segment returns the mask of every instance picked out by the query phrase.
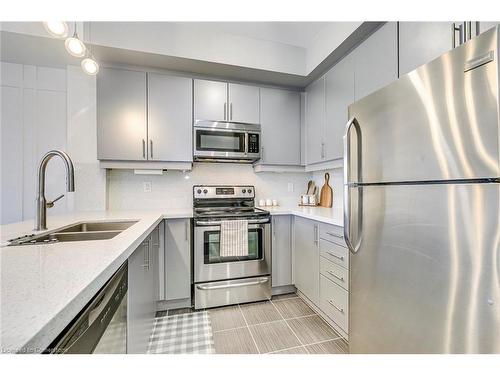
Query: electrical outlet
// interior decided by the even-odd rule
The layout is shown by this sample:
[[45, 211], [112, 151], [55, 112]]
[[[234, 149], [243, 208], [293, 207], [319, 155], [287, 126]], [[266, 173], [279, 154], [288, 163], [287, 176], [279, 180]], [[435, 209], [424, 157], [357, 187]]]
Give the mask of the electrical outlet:
[[146, 193], [150, 193], [152, 190], [152, 182], [143, 182], [143, 191]]
[[290, 182], [288, 184], [288, 192], [293, 192], [294, 190], [294, 184]]

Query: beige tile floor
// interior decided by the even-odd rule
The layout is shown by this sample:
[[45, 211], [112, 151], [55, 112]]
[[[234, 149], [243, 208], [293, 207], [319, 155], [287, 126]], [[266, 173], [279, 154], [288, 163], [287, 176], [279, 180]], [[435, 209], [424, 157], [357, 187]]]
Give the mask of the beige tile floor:
[[274, 298], [270, 301], [237, 305], [211, 309], [207, 310], [210, 316], [216, 353], [221, 354], [252, 354], [256, 353], [287, 354], [346, 354], [348, 350], [347, 343], [319, 316], [304, 303], [295, 293]]

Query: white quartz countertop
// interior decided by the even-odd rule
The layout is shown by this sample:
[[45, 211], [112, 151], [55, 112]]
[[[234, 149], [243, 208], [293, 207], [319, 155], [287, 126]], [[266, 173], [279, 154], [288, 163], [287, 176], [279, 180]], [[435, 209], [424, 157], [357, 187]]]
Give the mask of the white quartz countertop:
[[326, 207], [310, 207], [300, 206], [290, 206], [262, 207], [258, 207], [268, 211], [273, 215], [293, 215], [317, 221], [342, 227], [343, 225], [343, 212], [342, 207], [324, 208]]
[[[7, 240], [33, 232], [33, 220], [10, 224], [0, 226], [1, 308], [0, 349], [3, 353], [10, 352], [39, 352], [45, 349], [82, 309], [88, 302], [158, 224], [163, 219], [188, 218], [193, 216], [192, 207], [183, 209], [162, 209], [151, 211], [116, 211], [82, 212], [48, 217], [48, 231], [61, 227], [85, 221], [138, 220], [138, 222], [110, 240], [54, 243], [56, 244], [6, 247]], [[339, 226], [343, 225], [341, 208], [302, 207], [296, 206], [279, 206], [277, 207], [261, 207], [274, 215], [294, 215]]]
[[[192, 209], [176, 210], [163, 209], [155, 211], [120, 211], [82, 212], [48, 217], [48, 230], [84, 221], [138, 220], [138, 222], [110, 240], [54, 243], [56, 244], [6, 247], [0, 247], [1, 294], [0, 309], [1, 313], [0, 344], [0, 352], [39, 352], [45, 349], [70, 322], [158, 224], [163, 219], [192, 217]], [[33, 219], [28, 221], [0, 226], [0, 241], [4, 246], [8, 239], [33, 232]]]

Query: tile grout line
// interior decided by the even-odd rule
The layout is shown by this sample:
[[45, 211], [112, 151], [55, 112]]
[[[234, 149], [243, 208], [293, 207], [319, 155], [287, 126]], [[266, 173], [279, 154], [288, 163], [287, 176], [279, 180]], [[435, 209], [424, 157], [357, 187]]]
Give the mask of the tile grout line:
[[261, 354], [261, 352], [259, 348], [251, 331], [245, 316], [244, 315], [243, 311], [241, 308], [240, 304], [238, 304], [238, 308], [243, 317], [244, 321], [245, 321], [246, 327], [248, 331], [249, 332], [255, 346], [258, 352], [258, 354]]
[[275, 305], [271, 299], [271, 303], [273, 306], [278, 312], [283, 319], [287, 326], [291, 331], [297, 339], [301, 346], [305, 346], [304, 345], [295, 332], [288, 323], [286, 319], [284, 318], [282, 314], [279, 310]]

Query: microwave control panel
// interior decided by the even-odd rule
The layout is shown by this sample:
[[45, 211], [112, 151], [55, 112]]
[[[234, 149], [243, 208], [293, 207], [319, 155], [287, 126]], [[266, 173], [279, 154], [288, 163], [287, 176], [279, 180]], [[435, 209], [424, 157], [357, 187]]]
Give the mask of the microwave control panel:
[[260, 148], [259, 143], [259, 134], [251, 133], [249, 133], [248, 136], [248, 153], [259, 153]]

